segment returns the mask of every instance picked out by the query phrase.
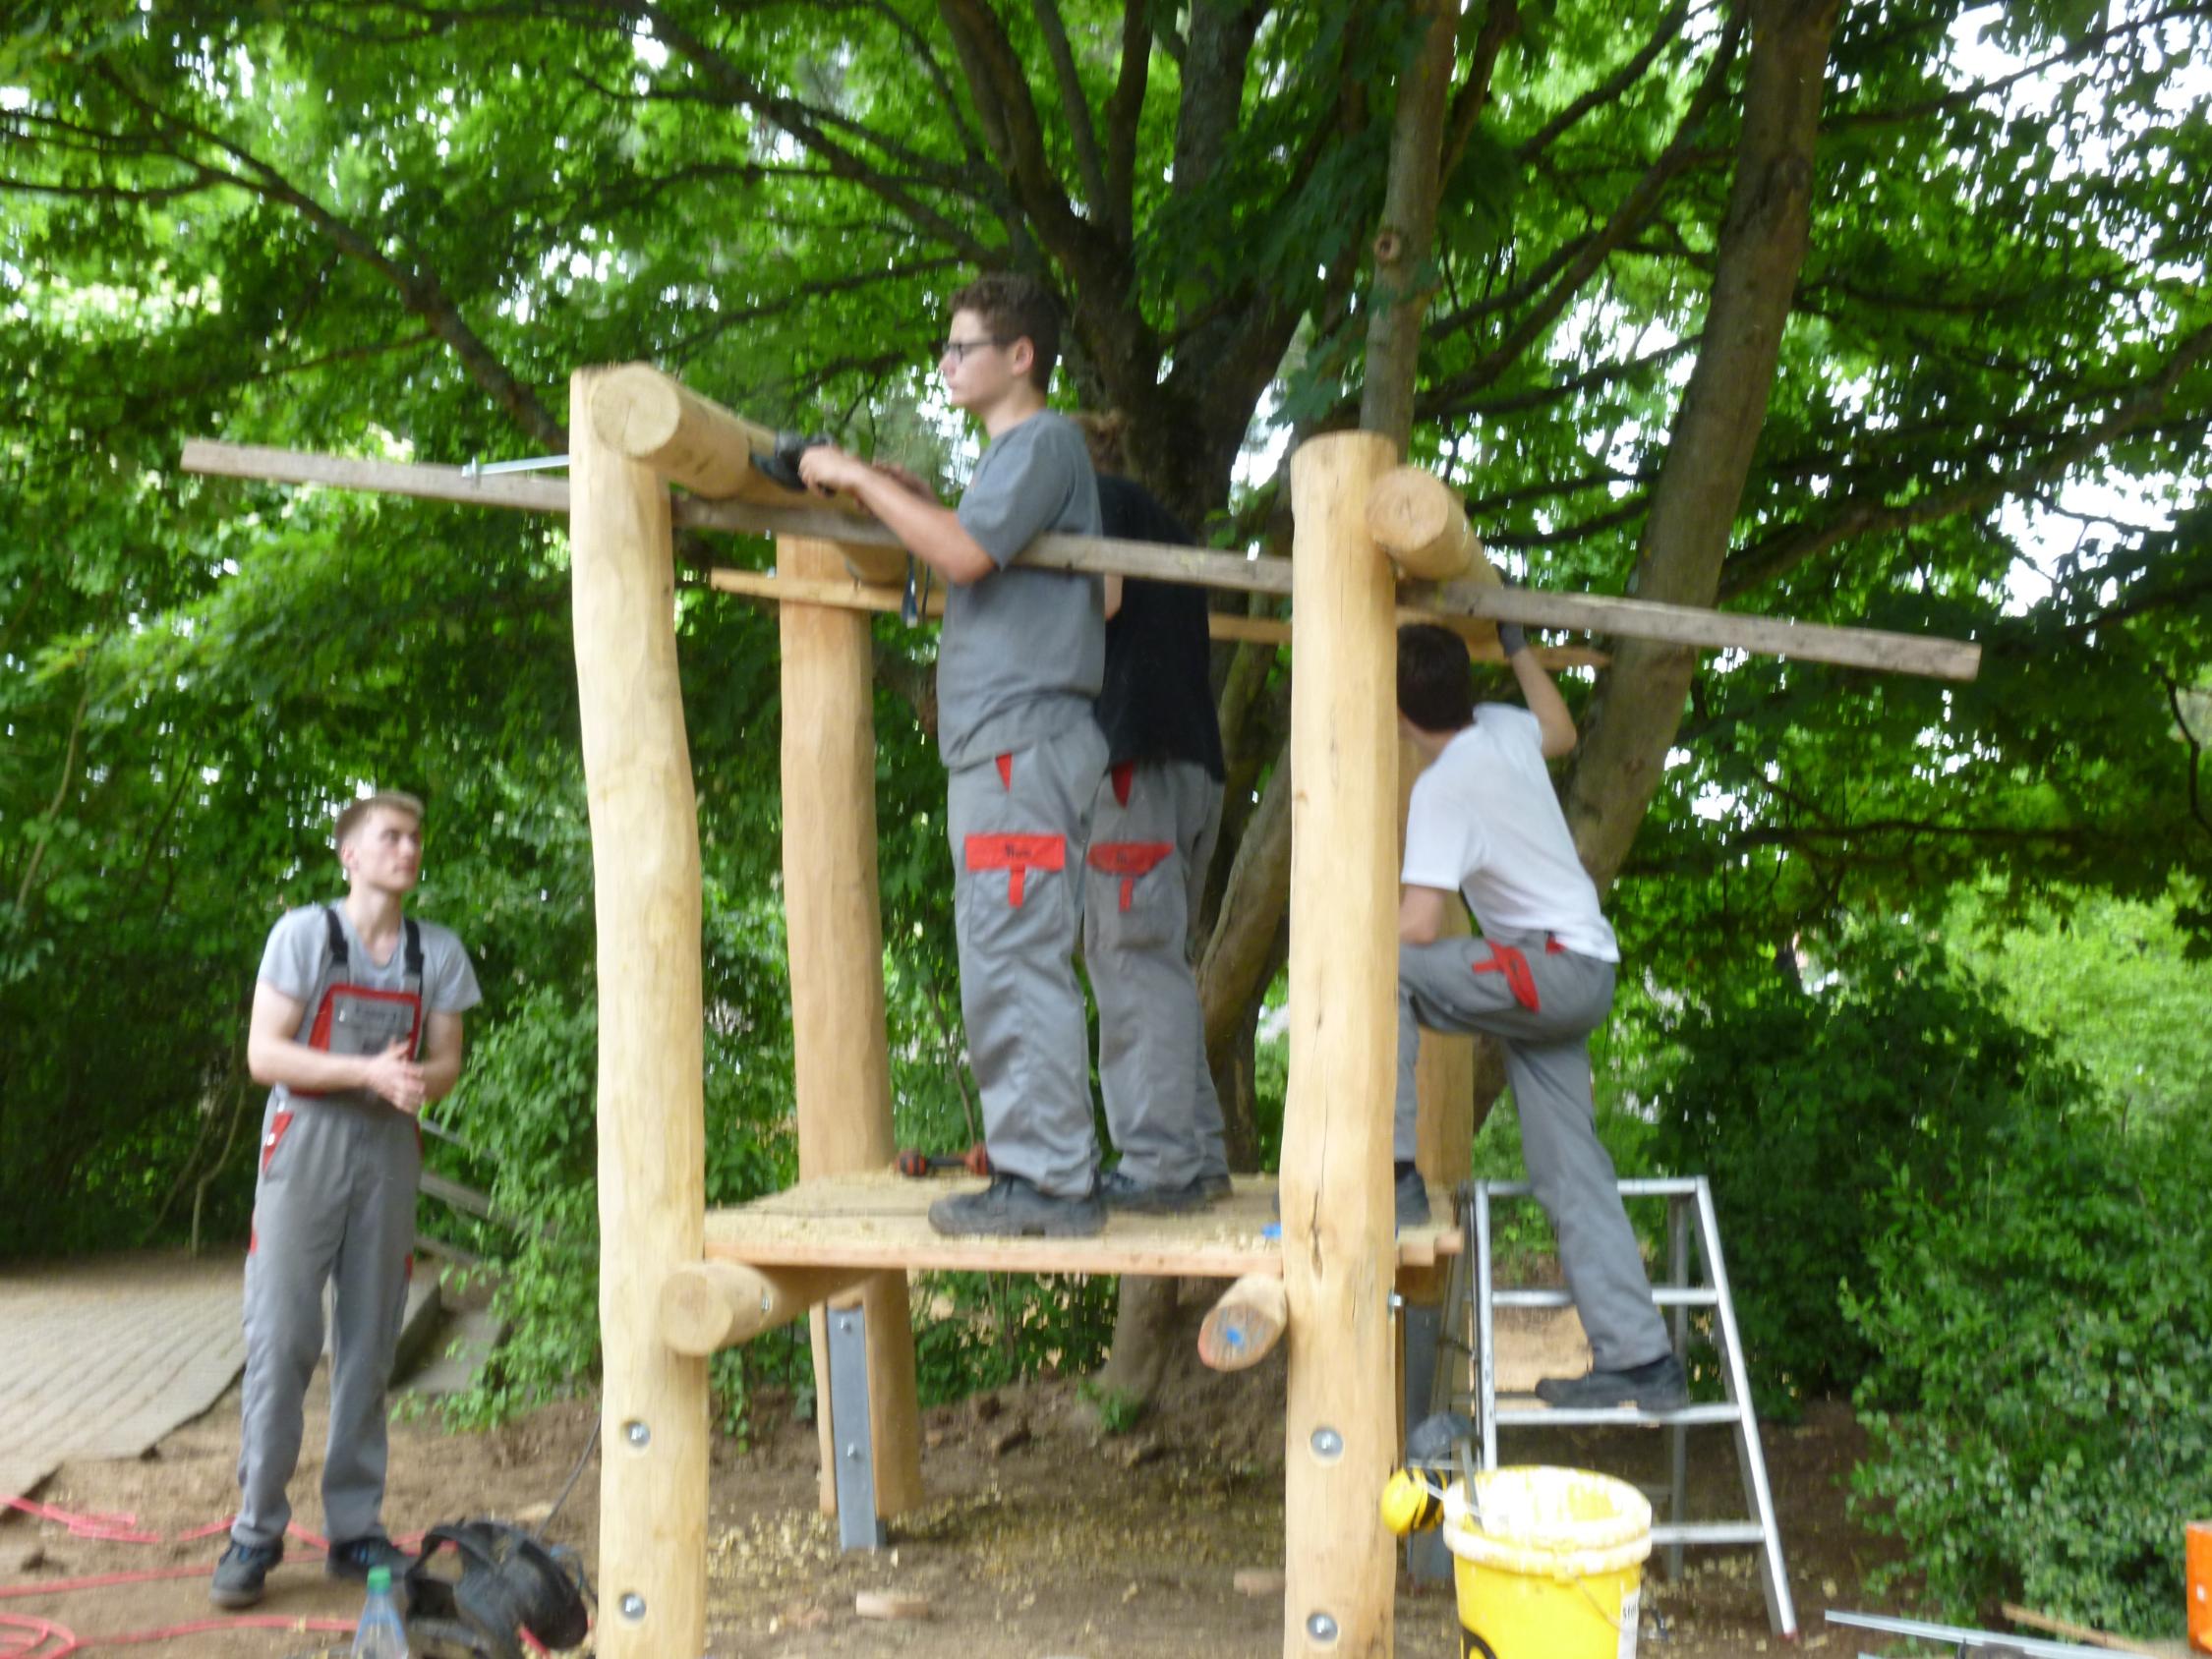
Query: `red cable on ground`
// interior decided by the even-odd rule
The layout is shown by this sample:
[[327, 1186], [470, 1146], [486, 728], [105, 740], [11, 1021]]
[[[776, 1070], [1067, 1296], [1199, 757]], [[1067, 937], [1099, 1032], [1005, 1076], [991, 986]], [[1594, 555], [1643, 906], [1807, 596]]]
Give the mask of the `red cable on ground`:
[[15, 1496], [0, 1497], [0, 1505], [37, 1518], [64, 1525], [72, 1536], [94, 1541], [149, 1544], [169, 1541], [155, 1534], [136, 1530], [137, 1516], [131, 1514], [74, 1514]]

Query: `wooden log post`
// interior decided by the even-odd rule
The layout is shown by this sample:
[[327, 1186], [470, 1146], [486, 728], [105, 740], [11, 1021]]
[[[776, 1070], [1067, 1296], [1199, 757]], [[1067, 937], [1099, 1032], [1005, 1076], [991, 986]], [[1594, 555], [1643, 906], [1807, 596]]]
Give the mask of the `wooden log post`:
[[1280, 1175], [1285, 1280], [1291, 1323], [1286, 1436], [1285, 1656], [1349, 1654], [1377, 1659], [1392, 1652], [1393, 1550], [1376, 1506], [1398, 1452], [1390, 1298], [1395, 1273], [1390, 1135], [1395, 1047], [1395, 806], [1397, 798], [1393, 572], [1366, 527], [1368, 490], [1394, 460], [1393, 445], [1377, 433], [1343, 432], [1310, 439], [1293, 456], [1294, 620], [1291, 752], [1294, 777], [1290, 931], [1290, 1072]]
[[[581, 418], [573, 423], [571, 459], [574, 631], [583, 755], [594, 854], [599, 988], [598, 1177], [601, 1241], [600, 1313], [603, 1342], [603, 1456], [598, 1651], [608, 1659], [657, 1659], [705, 1650], [708, 1391], [705, 1359], [673, 1353], [660, 1339], [655, 1314], [661, 1282], [673, 1267], [702, 1259], [705, 1204], [700, 870], [695, 797], [678, 686], [673, 614], [672, 540], [668, 490], [654, 471], [612, 451]], [[598, 373], [586, 369], [572, 378], [572, 409], [585, 411]]]
[[[1423, 1030], [1417, 1070], [1419, 1109], [1417, 1127], [1417, 1162], [1425, 1178], [1433, 1186], [1453, 1188], [1470, 1178], [1474, 1131], [1473, 1105], [1477, 1058], [1475, 1037]], [[1413, 785], [1426, 765], [1410, 740], [1399, 739], [1399, 860], [1402, 868], [1407, 812]], [[1466, 937], [1473, 929], [1461, 903], [1447, 904], [1442, 938]]]
[[[789, 602], [781, 608], [783, 855], [792, 1012], [799, 1173], [802, 1179], [888, 1167], [896, 1156], [889, 1074], [878, 867], [871, 636], [865, 612]], [[906, 1278], [901, 1272], [871, 1275], [864, 1283], [870, 1425], [877, 1512], [888, 1518], [920, 1503], [919, 1415]], [[778, 542], [779, 574], [810, 583], [843, 576], [844, 564], [838, 544], [791, 537]], [[812, 1319], [822, 1446], [821, 1507], [834, 1514], [836, 1498], [825, 1320], [819, 1309]]]

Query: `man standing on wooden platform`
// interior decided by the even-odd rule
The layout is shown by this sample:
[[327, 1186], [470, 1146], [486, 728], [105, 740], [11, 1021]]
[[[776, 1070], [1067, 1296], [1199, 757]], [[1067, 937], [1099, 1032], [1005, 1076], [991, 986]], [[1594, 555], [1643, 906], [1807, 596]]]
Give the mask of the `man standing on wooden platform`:
[[[1095, 800], [1085, 881], [1083, 957], [1099, 1012], [1099, 1069], [1106, 1116], [1120, 1162], [1100, 1178], [1107, 1206], [1146, 1214], [1194, 1210], [1230, 1191], [1221, 1107], [1207, 1066], [1198, 991], [1191, 960], [1192, 939], [1221, 820], [1225, 767], [1209, 677], [1210, 645], [1203, 589], [1108, 576], [1105, 678], [1095, 715], [1108, 746], [1108, 771]], [[1154, 495], [1122, 473], [1121, 417], [1077, 416], [1097, 472], [1104, 534], [1121, 539], [1189, 545], [1193, 539]]]
[[409, 794], [381, 793], [349, 804], [336, 818], [336, 847], [350, 887], [343, 903], [296, 908], [275, 924], [264, 948], [251, 1013], [248, 1058], [252, 1077], [270, 1088], [245, 1280], [246, 1367], [242, 1389], [241, 1507], [209, 1590], [219, 1607], [248, 1607], [262, 1598], [267, 1572], [281, 1561], [291, 1511], [286, 1492], [302, 1445], [305, 1391], [323, 1344], [323, 1287], [334, 1285], [329, 1425], [322, 1488], [328, 1574], [364, 1580], [376, 1566], [399, 1572], [413, 1559], [390, 1542], [379, 1519], [386, 1472], [386, 1393], [411, 1275], [423, 1106], [451, 1092], [462, 1066], [462, 1013], [482, 999], [468, 954], [450, 931], [401, 914], [420, 875], [422, 804]]
[[931, 1226], [949, 1234], [1081, 1236], [1102, 1230], [1084, 1006], [1072, 959], [1081, 919], [1079, 872], [1107, 751], [1090, 712], [1104, 673], [1104, 622], [1096, 578], [1008, 565], [1042, 533], [1099, 534], [1098, 493], [1080, 433], [1044, 404], [1060, 342], [1053, 299], [1029, 278], [993, 273], [957, 294], [940, 367], [951, 402], [980, 420], [990, 440], [957, 510], [944, 508], [912, 474], [819, 445], [800, 458], [800, 475], [815, 489], [848, 491], [949, 585], [938, 665], [939, 746], [948, 773], [948, 827], [955, 863], [955, 911], [963, 1017], [995, 1176], [985, 1191], [941, 1199], [930, 1207]]
[[[1498, 636], [1529, 707], [1473, 703], [1466, 644], [1441, 626], [1410, 625], [1398, 634], [1397, 694], [1402, 727], [1427, 763], [1409, 801], [1400, 917], [1400, 1034], [1394, 1132], [1398, 1223], [1405, 1228], [1430, 1219], [1426, 1187], [1415, 1166], [1419, 1027], [1499, 1038], [1520, 1121], [1528, 1176], [1553, 1227], [1566, 1282], [1594, 1351], [1586, 1377], [1541, 1381], [1538, 1395], [1553, 1406], [1674, 1408], [1688, 1403], [1685, 1376], [1657, 1308], [1607, 1154], [1597, 1136], [1588, 1036], [1609, 1012], [1619, 949], [1576, 850], [1544, 763], [1575, 745], [1573, 717], [1518, 627], [1501, 623]], [[1446, 908], [1463, 896], [1475, 916], [1477, 937], [1444, 939]]]

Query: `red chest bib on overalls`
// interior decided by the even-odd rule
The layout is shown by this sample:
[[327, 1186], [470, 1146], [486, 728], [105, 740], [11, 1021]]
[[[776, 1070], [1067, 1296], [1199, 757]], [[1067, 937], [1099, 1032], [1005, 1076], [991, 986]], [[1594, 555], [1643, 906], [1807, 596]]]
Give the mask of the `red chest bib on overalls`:
[[[331, 1054], [360, 1057], [381, 1054], [394, 1042], [403, 1042], [410, 1060], [419, 1055], [423, 1013], [421, 990], [425, 967], [419, 926], [412, 918], [404, 921], [404, 977], [402, 990], [387, 990], [352, 983], [348, 976], [351, 955], [335, 907], [324, 907], [328, 948], [333, 966], [332, 980], [322, 993], [307, 1039], [308, 1046]], [[294, 1089], [293, 1094], [305, 1095], [311, 1092]]]

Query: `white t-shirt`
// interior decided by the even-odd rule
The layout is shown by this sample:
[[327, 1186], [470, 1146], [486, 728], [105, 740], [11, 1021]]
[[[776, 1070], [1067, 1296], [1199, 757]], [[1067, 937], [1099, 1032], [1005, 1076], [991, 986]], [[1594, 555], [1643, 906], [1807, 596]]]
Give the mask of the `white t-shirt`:
[[1478, 704], [1472, 724], [1458, 733], [1415, 783], [1410, 802], [1402, 880], [1406, 885], [1463, 892], [1484, 934], [1546, 932], [1575, 953], [1610, 962], [1620, 960], [1614, 933], [1601, 911], [1596, 888], [1579, 859], [1543, 757], [1541, 730], [1535, 715], [1513, 705]]

